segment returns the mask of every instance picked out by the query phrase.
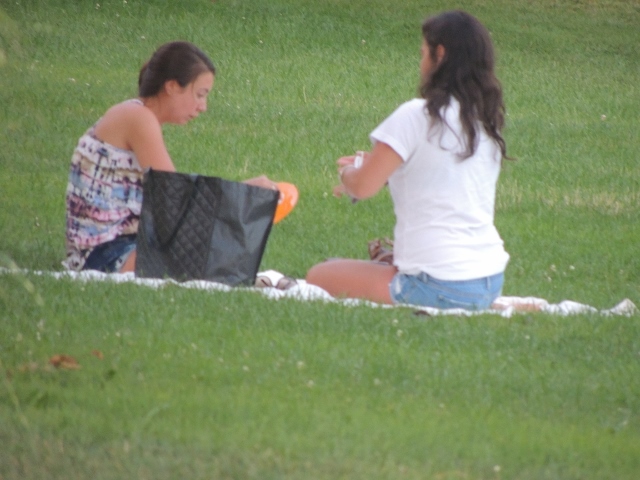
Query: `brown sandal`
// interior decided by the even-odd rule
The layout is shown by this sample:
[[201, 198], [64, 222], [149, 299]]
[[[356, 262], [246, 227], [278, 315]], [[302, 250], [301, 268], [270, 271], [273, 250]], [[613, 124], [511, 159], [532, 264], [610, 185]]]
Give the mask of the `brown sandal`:
[[393, 241], [387, 238], [382, 239], [375, 239], [369, 242], [368, 243], [368, 249], [369, 255], [371, 260], [375, 262], [384, 264], [393, 265]]

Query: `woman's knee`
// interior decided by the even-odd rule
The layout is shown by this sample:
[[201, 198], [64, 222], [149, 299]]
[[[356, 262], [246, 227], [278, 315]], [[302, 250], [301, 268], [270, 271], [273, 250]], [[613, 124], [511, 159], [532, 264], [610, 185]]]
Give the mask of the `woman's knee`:
[[305, 279], [307, 283], [319, 286], [321, 286], [325, 284], [335, 275], [332, 270], [333, 270], [329, 264], [333, 261], [326, 261], [315, 265], [310, 268], [307, 273]]

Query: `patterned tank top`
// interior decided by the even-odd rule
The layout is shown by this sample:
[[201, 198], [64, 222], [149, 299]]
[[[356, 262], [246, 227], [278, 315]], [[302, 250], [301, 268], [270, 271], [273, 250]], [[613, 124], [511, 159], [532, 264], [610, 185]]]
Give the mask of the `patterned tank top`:
[[[70, 270], [81, 270], [87, 257], [95, 247], [112, 240], [121, 235], [137, 233], [142, 201], [142, 182], [143, 172], [134, 153], [130, 151], [121, 149], [97, 139], [94, 134], [95, 124], [80, 138], [72, 156], [66, 195], [66, 260], [61, 263]], [[138, 99], [132, 101], [142, 104]]]

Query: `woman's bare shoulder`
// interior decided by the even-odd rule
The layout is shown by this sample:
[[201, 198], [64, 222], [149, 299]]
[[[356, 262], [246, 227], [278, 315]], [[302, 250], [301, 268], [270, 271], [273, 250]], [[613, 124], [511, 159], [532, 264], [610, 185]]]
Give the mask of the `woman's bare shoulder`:
[[147, 121], [155, 116], [151, 110], [143, 105], [139, 100], [127, 100], [114, 105], [108, 109], [102, 119], [125, 121], [129, 119], [133, 121], [139, 120], [141, 119]]
[[125, 149], [131, 149], [131, 137], [134, 135], [139, 135], [141, 131], [153, 131], [160, 130], [160, 126], [156, 117], [151, 110], [138, 102], [129, 100], [114, 105], [108, 109], [96, 125], [95, 130], [95, 135], [102, 140], [117, 147]]

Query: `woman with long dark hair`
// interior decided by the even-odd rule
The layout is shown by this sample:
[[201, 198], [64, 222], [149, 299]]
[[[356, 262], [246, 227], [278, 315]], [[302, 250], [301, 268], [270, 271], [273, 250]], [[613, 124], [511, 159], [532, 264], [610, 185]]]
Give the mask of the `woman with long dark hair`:
[[371, 133], [372, 151], [363, 155], [342, 157], [338, 161], [341, 184], [334, 189], [336, 196], [346, 194], [353, 198], [364, 199], [374, 195], [388, 183], [394, 206], [395, 216], [393, 264], [349, 259], [330, 260], [312, 267], [307, 275], [307, 282], [322, 287], [334, 296], [366, 299], [382, 303], [399, 303], [442, 308], [486, 309], [501, 294], [506, 266], [510, 258], [494, 225], [495, 193], [502, 160], [507, 157], [505, 142], [501, 134], [505, 113], [500, 84], [494, 73], [494, 51], [488, 31], [476, 18], [462, 11], [449, 11], [427, 19], [422, 25], [421, 72], [420, 98], [405, 102]]

